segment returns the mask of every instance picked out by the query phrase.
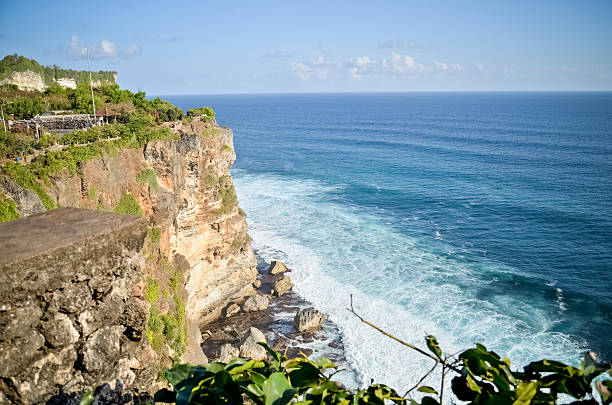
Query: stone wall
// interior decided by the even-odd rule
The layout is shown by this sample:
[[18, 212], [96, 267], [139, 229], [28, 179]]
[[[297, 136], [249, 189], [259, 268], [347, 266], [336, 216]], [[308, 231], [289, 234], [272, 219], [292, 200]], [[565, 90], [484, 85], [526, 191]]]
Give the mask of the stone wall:
[[150, 306], [143, 298], [142, 267], [145, 261], [140, 252], [147, 232], [146, 220], [142, 217], [70, 208], [60, 208], [0, 225], [0, 339], [0, 403], [28, 404], [44, 402], [61, 387], [68, 392], [80, 391], [120, 378], [127, 387], [150, 390], [157, 373], [155, 366], [156, 354], [151, 348], [145, 335]]

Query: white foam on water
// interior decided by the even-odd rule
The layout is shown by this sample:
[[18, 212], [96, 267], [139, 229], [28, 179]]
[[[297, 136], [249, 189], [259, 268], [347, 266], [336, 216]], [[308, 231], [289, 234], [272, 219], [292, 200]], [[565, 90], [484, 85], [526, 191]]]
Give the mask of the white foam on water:
[[[359, 373], [359, 384], [370, 384], [370, 379], [390, 385], [402, 393], [430, 369], [431, 365], [423, 356], [404, 347], [364, 324], [347, 311], [350, 294], [354, 297], [355, 309], [365, 318], [406, 342], [425, 348], [424, 335], [435, 334], [445, 352], [452, 353], [473, 346], [473, 342], [481, 342], [504, 357], [508, 355], [518, 366], [540, 358], [552, 358], [577, 364], [583, 347], [569, 335], [551, 330], [556, 322], [543, 304], [541, 309], [536, 302], [524, 302], [509, 291], [492, 296], [479, 294], [482, 288], [498, 282], [504, 273], [519, 274], [517, 270], [495, 262], [469, 260], [442, 240], [420, 240], [394, 230], [390, 218], [358, 208], [333, 202], [328, 193], [336, 189], [315, 181], [291, 179], [278, 176], [239, 172], [233, 174], [240, 205], [246, 212], [254, 247], [266, 261], [283, 260], [294, 270], [291, 275], [297, 293], [327, 315], [340, 328], [348, 362]], [[432, 377], [430, 384], [436, 384], [436, 377]]]

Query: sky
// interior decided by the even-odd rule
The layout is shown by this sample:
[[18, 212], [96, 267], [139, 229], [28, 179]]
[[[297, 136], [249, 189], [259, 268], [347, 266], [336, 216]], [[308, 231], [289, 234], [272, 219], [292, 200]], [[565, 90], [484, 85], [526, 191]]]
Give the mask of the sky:
[[339, 1], [152, 1], [26, 1], [0, 0], [0, 56], [16, 53], [35, 59], [42, 64], [87, 70], [86, 47], [90, 51], [92, 70], [116, 70], [120, 87], [159, 95], [170, 94], [281, 93], [312, 92], [594, 90], [612, 90], [612, 0], [467, 1]]

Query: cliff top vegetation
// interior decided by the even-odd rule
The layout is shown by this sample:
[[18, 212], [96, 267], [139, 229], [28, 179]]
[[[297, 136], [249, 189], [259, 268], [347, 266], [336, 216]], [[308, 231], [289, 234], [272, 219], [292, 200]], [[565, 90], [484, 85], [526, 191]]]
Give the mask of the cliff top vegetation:
[[[62, 69], [56, 65], [50, 66], [42, 66], [37, 61], [17, 54], [5, 56], [0, 62], [0, 80], [8, 78], [15, 72], [21, 72], [30, 71], [40, 74], [46, 85], [50, 86], [54, 84], [55, 80], [64, 78], [73, 79], [79, 84], [85, 84], [89, 83], [89, 72], [85, 71], [80, 71], [69, 69]], [[107, 84], [115, 84], [115, 76], [116, 72], [108, 71], [101, 71], [97, 72], [92, 72], [92, 80]]]
[[[137, 148], [152, 140], [169, 139], [176, 136], [164, 123], [185, 119], [190, 121], [200, 115], [203, 121], [214, 121], [214, 112], [209, 106], [192, 110], [188, 118], [180, 108], [161, 98], [148, 99], [143, 91], [133, 92], [120, 88], [114, 83], [92, 89], [97, 112], [112, 116], [112, 122], [105, 125], [72, 130], [61, 135], [49, 131], [39, 134], [32, 128], [16, 125], [7, 130], [0, 126], [0, 173], [8, 176], [22, 186], [35, 192], [40, 198], [45, 208], [50, 209], [55, 205], [44, 190], [49, 176], [64, 170], [76, 172], [78, 164], [121, 148]], [[0, 85], [0, 102], [3, 106], [4, 119], [28, 119], [49, 110], [57, 110], [68, 113], [93, 114], [92, 91], [88, 84], [81, 84], [75, 89], [66, 88], [54, 83], [43, 92], [19, 90], [16, 86], [8, 84]], [[41, 66], [35, 61], [11, 54], [3, 60], [5, 70], [7, 64], [25, 69], [29, 66]], [[0, 222], [15, 219], [14, 208], [10, 199], [0, 198]], [[25, 155], [32, 159], [25, 165], [23, 161]], [[21, 156], [21, 162], [14, 161]]]

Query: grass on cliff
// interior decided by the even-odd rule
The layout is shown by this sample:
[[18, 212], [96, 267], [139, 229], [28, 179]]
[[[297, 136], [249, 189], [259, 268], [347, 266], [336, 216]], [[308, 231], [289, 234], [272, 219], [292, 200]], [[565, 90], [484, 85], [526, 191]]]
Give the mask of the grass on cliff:
[[128, 214], [143, 215], [142, 209], [140, 205], [133, 195], [129, 193], [121, 195], [119, 202], [117, 206], [114, 210], [114, 212], [124, 214]]
[[16, 204], [12, 201], [4, 197], [0, 196], [0, 222], [6, 222], [14, 220], [20, 218], [16, 208]]
[[161, 314], [157, 308], [152, 307], [147, 327], [146, 335], [151, 345], [156, 352], [162, 353], [166, 344], [173, 350], [173, 359], [179, 359], [185, 352], [187, 345], [187, 338], [185, 312], [185, 308], [181, 299], [175, 294], [173, 298], [175, 306], [175, 310], [166, 314]]
[[[154, 350], [163, 358], [170, 356], [173, 361], [179, 361], [187, 348], [187, 329], [188, 325], [183, 298], [186, 293], [182, 280], [182, 272], [177, 268], [169, 263], [165, 255], [159, 253], [157, 246], [147, 245], [145, 251], [148, 277], [146, 281], [145, 294], [145, 299], [151, 304], [146, 333], [147, 338]], [[149, 235], [157, 232], [153, 231], [160, 228], [149, 228]]]
[[159, 300], [159, 292], [160, 288], [158, 282], [154, 279], [150, 277], [148, 278], [147, 279], [147, 283], [145, 289], [145, 298], [149, 303], [153, 304]]
[[208, 174], [206, 175], [205, 175], [201, 178], [201, 182], [207, 187], [205, 188], [210, 188], [214, 187], [217, 183], [218, 180], [217, 179], [215, 176]]
[[136, 180], [139, 183], [147, 183], [154, 192], [158, 192], [160, 188], [157, 180], [157, 176], [155, 172], [152, 168], [148, 168], [137, 175]]
[[157, 227], [149, 227], [147, 231], [147, 237], [152, 244], [155, 244], [160, 242], [161, 238], [161, 230]]
[[231, 181], [225, 176], [221, 176], [218, 180], [219, 188], [218, 192], [221, 199], [221, 205], [217, 212], [218, 215], [224, 215], [230, 213], [233, 208], [237, 203], [237, 198], [234, 186]]

